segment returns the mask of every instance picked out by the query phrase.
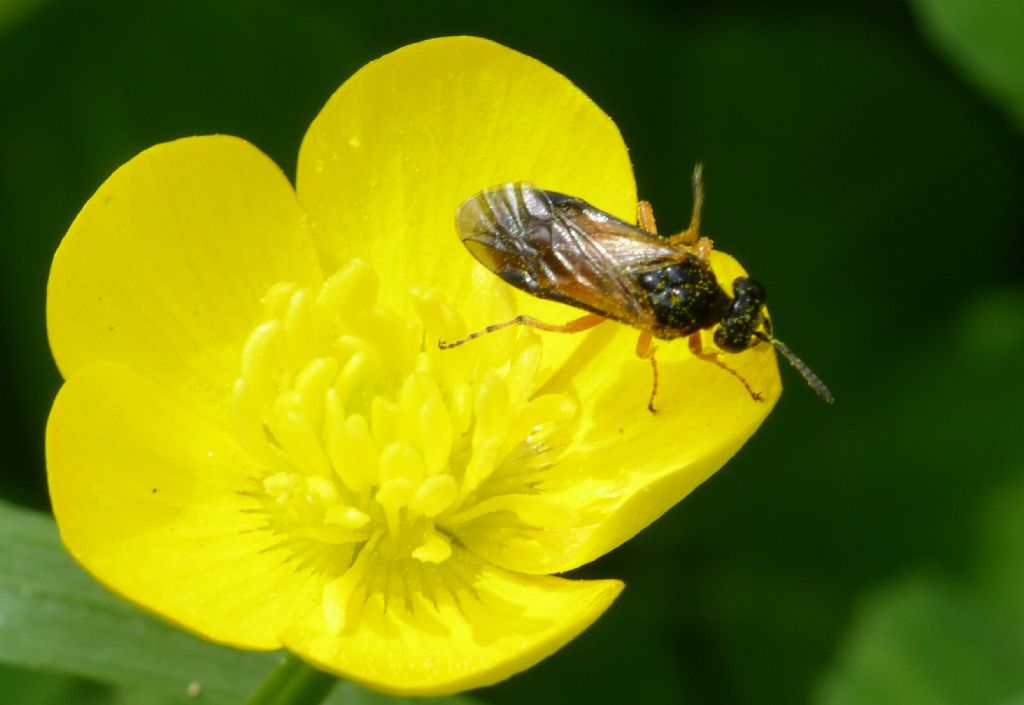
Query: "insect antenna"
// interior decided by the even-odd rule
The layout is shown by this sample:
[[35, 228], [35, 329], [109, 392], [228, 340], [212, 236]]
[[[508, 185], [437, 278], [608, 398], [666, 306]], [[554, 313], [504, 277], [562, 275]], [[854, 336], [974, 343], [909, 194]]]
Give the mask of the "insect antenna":
[[807, 382], [825, 402], [830, 404], [834, 403], [834, 398], [828, 388], [814, 372], [781, 341], [768, 334], [757, 331], [753, 334], [765, 342], [770, 343], [773, 347], [784, 355], [794, 368], [798, 370]]

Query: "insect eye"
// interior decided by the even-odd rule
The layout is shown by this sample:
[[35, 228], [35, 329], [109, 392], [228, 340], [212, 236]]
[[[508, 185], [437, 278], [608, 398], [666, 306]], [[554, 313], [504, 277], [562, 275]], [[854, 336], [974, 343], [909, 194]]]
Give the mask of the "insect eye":
[[714, 332], [714, 340], [717, 347], [726, 352], [734, 353], [744, 351], [752, 345], [751, 331], [742, 319], [729, 318], [724, 320]]
[[733, 283], [734, 296], [737, 301], [742, 300], [747, 300], [752, 303], [756, 302], [759, 306], [766, 301], [766, 293], [763, 286], [755, 280], [748, 277], [737, 277]]
[[727, 352], [739, 352], [752, 346], [758, 340], [753, 336], [763, 319], [762, 311], [765, 299], [765, 289], [756, 281], [747, 277], [737, 277], [733, 283], [734, 299], [730, 305], [728, 312], [722, 319], [720, 325], [715, 331], [714, 339], [717, 346]]

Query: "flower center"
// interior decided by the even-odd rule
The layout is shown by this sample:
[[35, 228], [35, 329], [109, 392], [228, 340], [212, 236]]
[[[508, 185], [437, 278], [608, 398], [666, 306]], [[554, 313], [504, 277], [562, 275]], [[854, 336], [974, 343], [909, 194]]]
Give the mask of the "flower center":
[[347, 570], [368, 545], [377, 557], [439, 565], [450, 557], [460, 521], [497, 511], [537, 513], [537, 503], [503, 501], [500, 489], [480, 490], [503, 468], [529, 454], [543, 454], [548, 430], [575, 417], [576, 405], [564, 394], [535, 395], [541, 348], [538, 337], [532, 331], [514, 330], [449, 351], [437, 350], [437, 338], [464, 330], [455, 312], [435, 293], [411, 295], [419, 316], [410, 320], [376, 303], [377, 279], [371, 267], [357, 260], [327, 279], [317, 292], [285, 281], [270, 288], [263, 299], [264, 319], [249, 335], [231, 396], [238, 436], [243, 447], [265, 470], [253, 492], [260, 500], [271, 526], [299, 555], [339, 574]]

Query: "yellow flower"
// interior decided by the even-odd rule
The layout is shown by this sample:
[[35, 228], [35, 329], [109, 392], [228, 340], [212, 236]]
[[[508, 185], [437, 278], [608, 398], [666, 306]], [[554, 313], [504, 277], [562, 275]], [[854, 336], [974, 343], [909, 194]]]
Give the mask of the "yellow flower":
[[[780, 392], [774, 353], [765, 345], [729, 359], [769, 401], [755, 404], [732, 376], [693, 358], [681, 342], [661, 346], [660, 414], [647, 413], [650, 366], [633, 355], [636, 331], [610, 322], [579, 336], [507, 329], [447, 352], [435, 343], [523, 312], [557, 323], [577, 315], [572, 309], [522, 295], [474, 262], [454, 233], [454, 211], [463, 198], [496, 183], [519, 180], [577, 195], [625, 219], [634, 217], [637, 197], [626, 150], [613, 122], [565, 78], [527, 57], [482, 39], [445, 38], [408, 46], [364, 67], [338, 90], [312, 124], [301, 146], [295, 189], [276, 166], [247, 142], [226, 136], [195, 137], [155, 146], [118, 169], [85, 205], [56, 252], [48, 288], [48, 325], [53, 352], [66, 381], [55, 402], [46, 435], [53, 507], [67, 548], [93, 575], [121, 595], [206, 638], [248, 649], [286, 648], [322, 668], [386, 692], [443, 694], [496, 682], [537, 662], [578, 634], [605, 610], [623, 586], [615, 580], [568, 580], [551, 575], [585, 564], [636, 534], [721, 466], [762, 422]], [[728, 281], [741, 270], [728, 256], [715, 254], [715, 266]]]

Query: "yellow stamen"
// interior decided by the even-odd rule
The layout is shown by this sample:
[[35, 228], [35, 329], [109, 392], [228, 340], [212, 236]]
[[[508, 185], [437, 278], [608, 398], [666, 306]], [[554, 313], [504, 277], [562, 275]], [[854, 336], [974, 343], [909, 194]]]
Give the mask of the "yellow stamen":
[[[256, 325], [243, 347], [238, 378], [231, 389], [231, 405], [240, 445], [265, 471], [253, 493], [262, 499], [269, 527], [306, 560], [322, 560], [322, 570], [337, 576], [324, 587], [324, 616], [333, 631], [343, 630], [353, 617], [374, 620], [397, 614], [396, 599], [413, 609], [425, 584], [420, 572], [447, 560], [459, 544], [458, 531], [467, 522], [486, 515], [511, 513], [530, 526], [563, 527], [580, 520], [561, 503], [532, 492], [543, 480], [517, 481], [550, 468], [558, 452], [548, 442], [555, 428], [571, 428], [578, 408], [564, 392], [539, 395], [543, 346], [531, 330], [507, 331], [506, 339], [446, 352], [436, 348], [438, 326], [450, 337], [462, 328], [461, 318], [433, 291], [413, 297], [419, 318], [410, 320], [375, 302], [379, 288], [372, 268], [356, 261], [328, 278], [316, 292], [285, 281], [271, 287], [261, 301], [267, 319]], [[511, 300], [499, 300], [496, 309], [510, 308]]]

